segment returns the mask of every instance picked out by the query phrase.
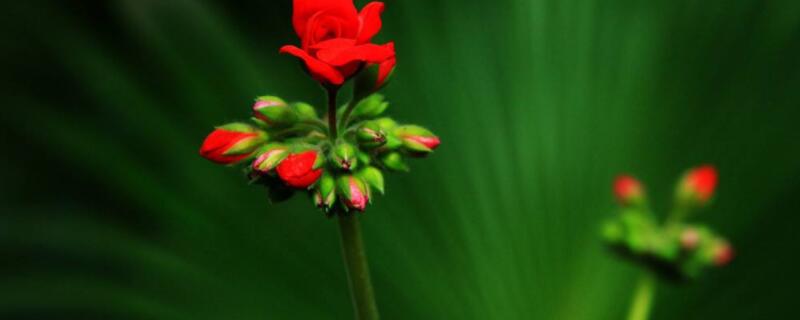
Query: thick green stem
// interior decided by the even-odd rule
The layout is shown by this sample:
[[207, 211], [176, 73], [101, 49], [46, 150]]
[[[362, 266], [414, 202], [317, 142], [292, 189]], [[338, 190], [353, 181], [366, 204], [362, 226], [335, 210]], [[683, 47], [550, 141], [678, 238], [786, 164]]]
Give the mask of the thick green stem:
[[362, 239], [359, 219], [355, 215], [349, 214], [339, 214], [339, 222], [342, 251], [348, 278], [352, 302], [355, 310], [355, 320], [375, 320], [379, 319], [378, 311], [370, 278], [368, 265], [365, 250]]
[[648, 273], [643, 275], [640, 279], [633, 297], [627, 319], [630, 320], [647, 320], [653, 304], [656, 286], [654, 275]]

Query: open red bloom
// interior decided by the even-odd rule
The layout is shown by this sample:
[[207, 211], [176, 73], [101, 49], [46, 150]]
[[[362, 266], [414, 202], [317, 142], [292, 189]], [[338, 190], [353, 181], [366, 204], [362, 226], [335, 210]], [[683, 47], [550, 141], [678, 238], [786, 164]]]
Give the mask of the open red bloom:
[[253, 148], [249, 147], [259, 135], [253, 132], [242, 132], [227, 130], [219, 128], [213, 131], [205, 140], [200, 149], [200, 155], [209, 160], [221, 164], [232, 164], [240, 161], [250, 156]]
[[317, 151], [307, 151], [297, 154], [291, 154], [280, 163], [276, 169], [279, 176], [287, 185], [296, 188], [307, 188], [316, 182], [320, 177], [322, 173], [322, 170], [313, 168], [318, 156]]
[[323, 83], [339, 86], [356, 72], [365, 64], [380, 64], [394, 59], [395, 55], [393, 43], [382, 45], [371, 44], [371, 39], [380, 31], [382, 24], [380, 17], [385, 4], [378, 2], [370, 2], [359, 13], [351, 0], [293, 0], [293, 26], [301, 41], [301, 47], [286, 45], [281, 48], [279, 52], [294, 55], [303, 61], [314, 79]]

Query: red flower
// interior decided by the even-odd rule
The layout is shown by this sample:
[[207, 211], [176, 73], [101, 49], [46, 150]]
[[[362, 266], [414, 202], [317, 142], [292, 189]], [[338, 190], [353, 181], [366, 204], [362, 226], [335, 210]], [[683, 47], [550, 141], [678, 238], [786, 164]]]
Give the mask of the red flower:
[[385, 5], [380, 2], [372, 2], [366, 5], [359, 14], [351, 0], [293, 0], [293, 26], [301, 41], [301, 47], [286, 45], [281, 48], [279, 52], [294, 55], [302, 60], [314, 79], [323, 83], [338, 86], [355, 73], [365, 64], [382, 64], [394, 59], [395, 53], [393, 44], [378, 45], [370, 43], [371, 39], [380, 31], [382, 23], [380, 17]]
[[642, 188], [640, 182], [631, 176], [625, 175], [617, 177], [614, 183], [614, 194], [618, 202], [623, 205], [628, 205], [635, 201], [636, 199], [640, 199], [643, 193]]
[[254, 132], [246, 132], [227, 130], [222, 128], [218, 128], [209, 135], [205, 140], [200, 149], [200, 155], [211, 161], [221, 164], [232, 164], [240, 161], [250, 156], [257, 145], [259, 134]]
[[690, 170], [686, 175], [682, 183], [682, 187], [685, 192], [695, 197], [698, 203], [702, 204], [708, 201], [713, 196], [717, 183], [717, 170], [712, 166], [703, 166]]
[[291, 154], [278, 165], [277, 172], [280, 178], [288, 185], [295, 188], [307, 188], [316, 182], [320, 177], [322, 173], [322, 170], [313, 168], [317, 160], [318, 155], [316, 151], [308, 151], [298, 154]]

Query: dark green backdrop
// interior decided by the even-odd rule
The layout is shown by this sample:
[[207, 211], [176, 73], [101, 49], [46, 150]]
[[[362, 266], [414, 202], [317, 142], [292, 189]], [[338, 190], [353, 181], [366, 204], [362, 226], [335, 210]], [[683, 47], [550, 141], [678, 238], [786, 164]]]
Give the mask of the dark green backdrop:
[[[610, 184], [615, 174], [627, 170], [644, 180], [658, 210], [666, 210], [675, 178], [688, 166], [716, 163], [722, 176], [715, 204], [697, 218], [729, 236], [739, 255], [730, 267], [710, 272], [696, 284], [659, 287], [653, 319], [790, 319], [796, 304], [800, 171], [800, 3], [796, 1], [716, 0], [588, 0], [388, 1], [380, 41], [396, 40], [400, 65], [388, 93], [393, 117], [428, 126], [441, 135], [444, 144], [431, 158], [412, 164], [412, 174], [388, 176], [387, 192], [362, 219], [380, 308], [385, 319], [621, 319], [626, 312], [638, 271], [608, 254], [598, 239], [599, 222], [613, 214]], [[301, 197], [282, 205], [270, 206], [262, 189], [246, 186], [238, 170], [215, 166], [196, 155], [199, 145], [212, 126], [247, 116], [252, 97], [277, 93], [291, 100], [322, 101], [322, 93], [291, 58], [277, 55], [279, 45], [297, 42], [290, 26], [291, 1], [120, 0], [116, 1], [8, 1], [0, 5], [1, 110], [0, 231], [0, 319], [347, 319], [351, 313], [335, 222], [324, 218]]]

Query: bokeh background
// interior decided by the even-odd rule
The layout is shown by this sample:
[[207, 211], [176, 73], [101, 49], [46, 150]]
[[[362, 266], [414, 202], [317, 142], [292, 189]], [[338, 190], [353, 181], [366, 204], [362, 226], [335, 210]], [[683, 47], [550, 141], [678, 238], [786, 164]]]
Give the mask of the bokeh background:
[[[387, 91], [393, 117], [431, 127], [445, 144], [429, 159], [412, 163], [412, 173], [387, 177], [387, 191], [362, 219], [381, 314], [387, 319], [623, 319], [639, 272], [603, 249], [598, 232], [600, 222], [615, 213], [609, 185], [617, 173], [630, 171], [646, 183], [657, 211], [667, 211], [676, 178], [688, 167], [706, 163], [717, 164], [722, 176], [715, 204], [696, 218], [728, 236], [737, 249], [736, 262], [689, 285], [661, 285], [657, 293], [653, 319], [787, 319], [796, 314], [800, 175], [800, 3], [796, 1], [720, 0], [588, 0], [388, 1], [380, 41], [396, 40], [400, 67]], [[326, 219], [301, 196], [283, 205], [269, 205], [264, 190], [245, 184], [239, 170], [215, 166], [196, 155], [201, 141], [214, 125], [246, 117], [253, 97], [269, 93], [322, 105], [322, 93], [292, 58], [278, 55], [280, 45], [297, 42], [291, 28], [291, 1], [114, 0], [104, 1], [3, 1], [0, 23], [1, 116], [0, 121], [0, 319], [346, 319], [352, 316], [335, 221]]]

